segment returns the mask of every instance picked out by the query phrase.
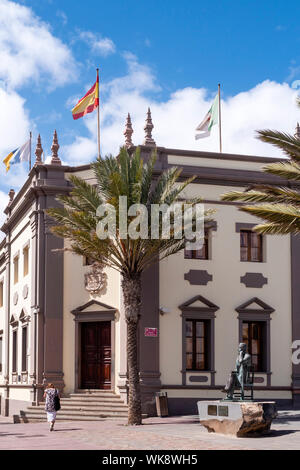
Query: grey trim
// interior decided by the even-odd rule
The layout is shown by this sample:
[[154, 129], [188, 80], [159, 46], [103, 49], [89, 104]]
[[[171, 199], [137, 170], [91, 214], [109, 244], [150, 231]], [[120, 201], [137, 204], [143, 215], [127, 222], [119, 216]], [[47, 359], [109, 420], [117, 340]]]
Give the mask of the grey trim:
[[[106, 309], [106, 312], [111, 313], [115, 313], [116, 311], [116, 309], [108, 305], [93, 299], [83, 305], [78, 307], [77, 308], [72, 310], [71, 312], [73, 315], [77, 315], [78, 313], [82, 312], [87, 308], [93, 305], [94, 306], [97, 308], [98, 307], [102, 307]], [[95, 313], [90, 311], [86, 313]], [[99, 312], [99, 310], [94, 310], [96, 311], [94, 312]], [[103, 310], [100, 311], [103, 312]]]
[[[182, 311], [181, 315], [182, 319], [182, 371], [181, 369], [182, 377], [182, 385], [186, 386], [186, 374], [194, 371], [188, 371], [186, 368], [186, 341], [185, 337], [186, 325], [186, 320], [190, 319], [209, 320], [209, 362], [210, 370], [204, 372], [209, 372], [211, 375], [211, 385], [215, 386], [215, 316], [215, 312], [220, 308], [199, 294], [191, 299], [185, 302], [178, 307]], [[202, 307], [193, 307], [193, 304], [199, 300], [206, 306]], [[201, 370], [196, 372], [202, 372]]]
[[263, 383], [264, 381], [264, 377], [254, 377], [254, 383]]
[[[238, 170], [222, 168], [200, 167], [180, 165], [182, 172], [178, 180], [183, 181], [195, 175], [196, 177], [193, 183], [213, 184], [211, 185], [247, 187], [254, 182], [261, 184], [278, 185], [287, 186], [288, 182], [270, 174], [259, 171], [242, 170]], [[153, 174], [154, 176], [158, 177], [162, 171], [161, 169], [155, 168]], [[168, 165], [168, 168], [172, 168], [175, 165]]]
[[[292, 341], [293, 342], [300, 339], [300, 291], [299, 287], [300, 269], [300, 237], [297, 235], [291, 235], [291, 299]], [[293, 401], [294, 405], [300, 406], [300, 364], [292, 363], [292, 375]]]
[[[276, 310], [257, 297], [254, 297], [237, 307], [235, 310], [239, 313], [261, 314], [270, 314], [272, 313]], [[256, 308], [257, 309], [249, 308], [249, 306], [253, 304], [254, 303], [258, 304], [261, 308], [260, 309]]]
[[240, 232], [240, 230], [251, 230], [259, 223], [243, 223], [237, 222], [239, 223], [235, 223], [235, 232]]
[[[167, 384], [163, 384], [160, 389], [181, 390], [222, 390], [224, 389], [224, 385], [212, 385], [214, 386], [206, 385], [181, 385]], [[255, 386], [255, 390], [264, 391], [291, 391], [294, 389], [290, 386]]]
[[9, 323], [13, 330], [13, 332], [16, 328], [17, 329], [18, 324], [18, 320], [16, 319], [14, 315], [12, 315], [10, 319]]
[[[188, 311], [205, 312], [211, 312], [213, 313], [219, 309], [219, 307], [204, 297], [200, 295], [197, 295], [185, 302], [179, 306], [178, 307], [180, 310], [185, 311], [190, 310]], [[206, 306], [202, 307], [198, 307], [200, 306], [193, 307], [193, 304], [197, 301], [203, 302], [202, 303]]]
[[213, 279], [213, 276], [210, 274], [205, 270], [189, 270], [189, 272], [184, 274], [184, 279], [188, 281], [191, 285], [207, 285], [207, 283]]
[[190, 382], [208, 382], [208, 378], [207, 376], [195, 375], [194, 376], [190, 376], [189, 379]]
[[10, 293], [11, 271], [11, 248], [10, 239], [11, 235], [9, 231], [6, 237], [5, 252], [6, 276], [5, 286], [6, 292], [6, 298], [4, 304], [6, 307], [5, 325], [4, 330], [5, 330], [4, 337], [6, 338], [5, 353], [5, 358], [4, 385], [5, 387], [3, 397], [3, 406], [1, 403], [1, 412], [6, 416], [8, 416], [9, 408], [9, 388], [8, 388], [10, 373], [10, 344], [11, 340], [10, 329], [10, 306], [11, 298]]
[[244, 274], [246, 275], [240, 277], [240, 282], [244, 284], [248, 288], [261, 288], [266, 284], [268, 283], [268, 278], [264, 277], [262, 273], [250, 273], [248, 272]]
[[220, 205], [229, 205], [240, 207], [238, 206], [246, 205], [246, 203], [231, 201], [224, 201], [207, 199], [203, 199], [203, 203], [205, 204]]
[[0, 267], [5, 261], [5, 253], [2, 253], [0, 256]]

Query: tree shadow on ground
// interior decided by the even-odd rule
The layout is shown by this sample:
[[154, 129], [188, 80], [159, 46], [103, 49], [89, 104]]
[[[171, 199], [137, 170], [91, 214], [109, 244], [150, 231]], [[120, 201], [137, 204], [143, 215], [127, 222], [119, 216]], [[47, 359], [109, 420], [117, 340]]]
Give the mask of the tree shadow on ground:
[[268, 433], [264, 434], [257, 433], [249, 434], [248, 434], [242, 437], [249, 438], [261, 438], [259, 439], [266, 438], [270, 438], [279, 437], [291, 434], [298, 433], [300, 430], [270, 430]]
[[81, 431], [84, 429], [82, 428], [68, 428], [64, 429], [58, 428], [60, 429], [54, 429], [54, 432], [60, 432], [75, 431]]

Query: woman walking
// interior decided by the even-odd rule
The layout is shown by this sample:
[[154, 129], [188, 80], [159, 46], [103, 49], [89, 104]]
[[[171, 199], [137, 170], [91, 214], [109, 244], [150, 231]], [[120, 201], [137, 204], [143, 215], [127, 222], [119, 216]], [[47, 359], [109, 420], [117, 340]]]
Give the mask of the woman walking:
[[50, 431], [53, 431], [56, 417], [56, 413], [57, 411], [60, 407], [57, 406], [57, 402], [59, 402], [59, 394], [57, 389], [55, 389], [54, 385], [51, 383], [49, 383], [46, 388], [43, 396], [46, 400], [45, 405], [45, 410], [47, 413], [47, 420], [50, 424]]

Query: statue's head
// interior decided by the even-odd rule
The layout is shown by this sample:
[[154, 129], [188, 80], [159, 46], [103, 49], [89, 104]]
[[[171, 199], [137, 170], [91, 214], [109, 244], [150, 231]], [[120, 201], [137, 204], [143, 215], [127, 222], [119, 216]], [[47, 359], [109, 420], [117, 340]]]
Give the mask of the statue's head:
[[241, 352], [241, 351], [245, 353], [247, 351], [247, 347], [246, 343], [240, 343], [239, 346], [239, 352]]

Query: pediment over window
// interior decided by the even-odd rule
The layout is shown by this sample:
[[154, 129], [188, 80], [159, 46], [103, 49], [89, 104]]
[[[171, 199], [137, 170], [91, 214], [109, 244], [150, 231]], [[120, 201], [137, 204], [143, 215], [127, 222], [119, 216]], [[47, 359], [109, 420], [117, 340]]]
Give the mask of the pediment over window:
[[198, 295], [180, 305], [178, 308], [183, 311], [189, 311], [208, 312], [213, 312], [218, 311], [219, 307], [204, 297], [200, 295]]
[[14, 315], [11, 315], [10, 321], [10, 325], [13, 327], [16, 327], [18, 325], [18, 321]]
[[276, 310], [257, 297], [254, 297], [242, 304], [235, 309], [238, 313], [265, 313], [270, 314], [272, 313]]
[[92, 300], [80, 306], [79, 306], [70, 312], [74, 315], [82, 314], [87, 313], [87, 314], [92, 313], [115, 313], [117, 309], [101, 302], [94, 300]]
[[30, 321], [30, 316], [28, 315], [27, 314], [25, 309], [23, 308], [20, 314], [19, 319], [22, 323], [25, 323]]

